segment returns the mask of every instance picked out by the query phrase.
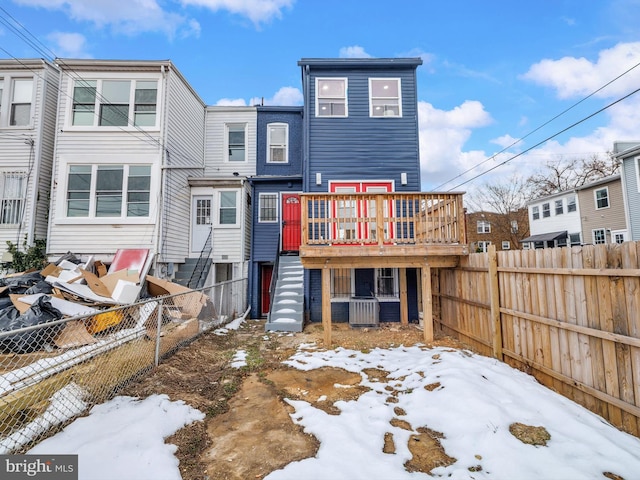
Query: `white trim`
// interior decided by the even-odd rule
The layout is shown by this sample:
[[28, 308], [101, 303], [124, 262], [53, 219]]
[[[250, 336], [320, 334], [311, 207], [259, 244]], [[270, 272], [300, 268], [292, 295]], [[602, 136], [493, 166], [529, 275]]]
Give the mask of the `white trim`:
[[[267, 148], [266, 155], [268, 164], [289, 164], [289, 124], [284, 122], [272, 122], [267, 124]], [[271, 127], [284, 127], [285, 131], [284, 149], [285, 149], [284, 157], [284, 161], [276, 161], [272, 160], [271, 155]]]
[[[279, 192], [260, 192], [259, 195], [258, 202], [257, 223], [262, 224], [273, 224], [280, 223], [280, 209], [281, 197]], [[275, 196], [276, 202], [275, 209], [275, 220], [261, 220], [262, 202], [262, 198], [265, 196]]]
[[[595, 228], [597, 229], [592, 229], [592, 241], [593, 245], [602, 244], [604, 244], [608, 243], [607, 240], [607, 230], [604, 228]], [[600, 232], [600, 231], [604, 233], [604, 242], [602, 243], [596, 243], [596, 239], [595, 236], [596, 232]]]
[[[315, 77], [315, 116], [325, 118], [343, 118], [348, 117], [348, 77]], [[319, 114], [319, 102], [320, 98], [318, 85], [320, 81], [330, 81], [333, 80], [339, 80], [344, 82], [344, 115], [323, 115]], [[343, 98], [341, 97], [326, 97], [329, 98]]]
[[[246, 164], [248, 161], [248, 126], [247, 122], [224, 122], [224, 153], [223, 157], [225, 162], [231, 165], [237, 164], [238, 165]], [[244, 160], [230, 160], [229, 145], [229, 139], [230, 127], [242, 127], [244, 130]]]
[[[214, 218], [215, 218], [214, 227], [219, 228], [225, 229], [230, 228], [238, 228], [241, 224], [241, 210], [239, 194], [242, 190], [240, 189], [228, 188], [223, 189], [216, 189], [215, 201], [214, 202], [215, 213]], [[222, 224], [220, 221], [221, 207], [221, 203], [222, 193], [226, 192], [235, 192], [235, 202], [236, 220], [234, 224]]]
[[[601, 210], [605, 209], [610, 208], [611, 204], [611, 200], [610, 198], [608, 186], [604, 186], [604, 187], [594, 189], [593, 193], [594, 197], [594, 202], [595, 210]], [[597, 192], [602, 191], [602, 190], [606, 190], [607, 207], [599, 207], [598, 205], [598, 201]]]

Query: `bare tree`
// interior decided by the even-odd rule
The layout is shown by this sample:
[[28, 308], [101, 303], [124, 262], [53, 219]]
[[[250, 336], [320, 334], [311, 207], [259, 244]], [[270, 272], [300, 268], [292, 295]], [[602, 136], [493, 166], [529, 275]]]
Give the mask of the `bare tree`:
[[535, 193], [535, 197], [541, 197], [563, 191], [570, 190], [617, 173], [619, 166], [609, 151], [604, 158], [596, 154], [588, 158], [560, 159], [556, 161], [547, 161], [542, 170], [530, 175], [527, 180], [528, 188]]

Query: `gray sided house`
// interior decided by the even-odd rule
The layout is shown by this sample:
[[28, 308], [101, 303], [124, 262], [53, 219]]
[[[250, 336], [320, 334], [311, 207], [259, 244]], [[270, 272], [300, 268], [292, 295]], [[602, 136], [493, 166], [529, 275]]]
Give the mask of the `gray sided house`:
[[22, 59], [18, 60], [0, 60], [0, 252], [6, 252], [7, 241], [21, 246], [26, 241], [27, 245], [33, 245], [36, 239], [46, 239], [55, 134], [55, 121], [58, 98], [60, 74], [56, 66], [42, 59]]
[[[271, 282], [274, 268], [279, 266], [278, 258], [281, 252], [289, 253], [298, 251], [300, 243], [300, 219], [290, 217], [291, 212], [299, 213], [300, 195], [302, 191], [302, 107], [261, 106], [257, 108], [257, 155], [256, 176], [249, 178], [253, 188], [252, 219], [253, 218], [249, 283], [252, 319], [267, 317], [271, 310]], [[288, 260], [295, 260], [295, 255], [288, 255]], [[275, 312], [271, 320], [276, 321]]]
[[[381, 194], [385, 204], [383, 216], [399, 212], [399, 203], [390, 196], [390, 192], [420, 192], [420, 170], [416, 70], [423, 60], [416, 58], [364, 59], [322, 59], [304, 58], [297, 63], [301, 68], [304, 98], [303, 187], [305, 193], [339, 194], [348, 196], [333, 201], [330, 196], [310, 206], [303, 202], [302, 210], [312, 216], [345, 217], [345, 221], [326, 227], [317, 222], [313, 226], [303, 225], [303, 242], [316, 233], [318, 241], [330, 241], [352, 246], [351, 250], [344, 250], [348, 257], [358, 254], [357, 237], [369, 241], [376, 235], [399, 235], [392, 223], [385, 223], [384, 232], [379, 229], [375, 217], [376, 199], [357, 196], [363, 194]], [[367, 268], [356, 268], [357, 261], [343, 263], [331, 269], [331, 317], [335, 322], [354, 319], [354, 308], [370, 309], [380, 321], [398, 321], [402, 316], [418, 321], [417, 273], [415, 268], [401, 268], [405, 263], [395, 263], [390, 260], [377, 265], [371, 260]], [[311, 261], [301, 254], [305, 272], [305, 297], [307, 313], [312, 321], [320, 321], [327, 310], [327, 299], [323, 297], [322, 269], [315, 267], [324, 261], [321, 256]], [[372, 219], [365, 224], [358, 224], [350, 219], [368, 217]], [[361, 305], [354, 303], [353, 299], [362, 299]]]
[[624, 200], [626, 218], [629, 231], [629, 238], [626, 240], [636, 241], [640, 241], [640, 141], [634, 142], [614, 142], [614, 155], [621, 166], [620, 170]]
[[57, 63], [62, 73], [59, 97], [47, 254], [54, 259], [70, 251], [80, 256], [90, 256], [109, 263], [119, 248], [147, 248], [154, 259], [152, 270], [157, 276], [166, 276], [190, 254], [189, 235], [189, 220], [191, 212], [191, 198], [188, 178], [204, 176], [205, 105], [170, 60], [140, 61], [57, 59]]
[[623, 196], [622, 184], [620, 175], [614, 175], [577, 188], [576, 189], [580, 211], [583, 243], [588, 244], [619, 243], [629, 240]]
[[203, 175], [189, 178], [191, 207], [189, 235], [189, 255], [192, 260], [201, 256], [209, 258], [212, 266], [208, 283], [220, 282], [246, 277], [248, 273], [248, 262], [250, 253], [252, 192], [248, 179], [256, 173], [256, 107], [237, 107], [209, 106], [206, 110], [206, 122], [204, 152], [205, 166]]

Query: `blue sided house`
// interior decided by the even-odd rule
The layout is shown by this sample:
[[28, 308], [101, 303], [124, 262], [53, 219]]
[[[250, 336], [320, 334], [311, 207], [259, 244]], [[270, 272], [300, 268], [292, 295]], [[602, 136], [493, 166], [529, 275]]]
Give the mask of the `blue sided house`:
[[[417, 322], [422, 312], [427, 319], [431, 314], [431, 269], [456, 265], [460, 255], [467, 255], [461, 194], [421, 193], [416, 71], [423, 61], [418, 58], [368, 59], [307, 59], [300, 59], [304, 99], [301, 119], [302, 147], [300, 170], [291, 169], [281, 178], [278, 208], [282, 211], [282, 221], [270, 238], [272, 260], [276, 251], [272, 236], [281, 235], [272, 279], [267, 330], [301, 331], [303, 319], [325, 324], [325, 341], [330, 342], [330, 322], [348, 322], [353, 326], [376, 325], [380, 322]], [[286, 229], [291, 220], [296, 226], [299, 218], [299, 247], [285, 243]], [[301, 195], [287, 204], [283, 193], [296, 188], [297, 174], [301, 175]], [[254, 188], [277, 188], [259, 175], [254, 181]], [[259, 221], [254, 227], [254, 249], [261, 240]], [[278, 112], [264, 111], [265, 118]], [[425, 330], [425, 339], [433, 334]], [[285, 175], [294, 175], [288, 182]]]

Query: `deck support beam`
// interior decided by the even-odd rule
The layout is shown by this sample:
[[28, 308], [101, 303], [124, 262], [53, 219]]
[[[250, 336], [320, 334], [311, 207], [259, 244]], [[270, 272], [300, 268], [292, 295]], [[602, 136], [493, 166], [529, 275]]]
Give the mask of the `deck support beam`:
[[423, 338], [426, 343], [431, 343], [434, 338], [433, 318], [432, 309], [431, 271], [430, 265], [424, 265], [422, 268], [422, 296], [423, 318]]
[[331, 269], [328, 265], [325, 265], [322, 270], [322, 319], [325, 347], [330, 348], [331, 346], [331, 330], [332, 328], [331, 319]]
[[409, 318], [408, 309], [407, 282], [407, 268], [400, 268], [399, 271], [400, 305], [400, 319], [401, 325], [408, 326], [408, 316]]

